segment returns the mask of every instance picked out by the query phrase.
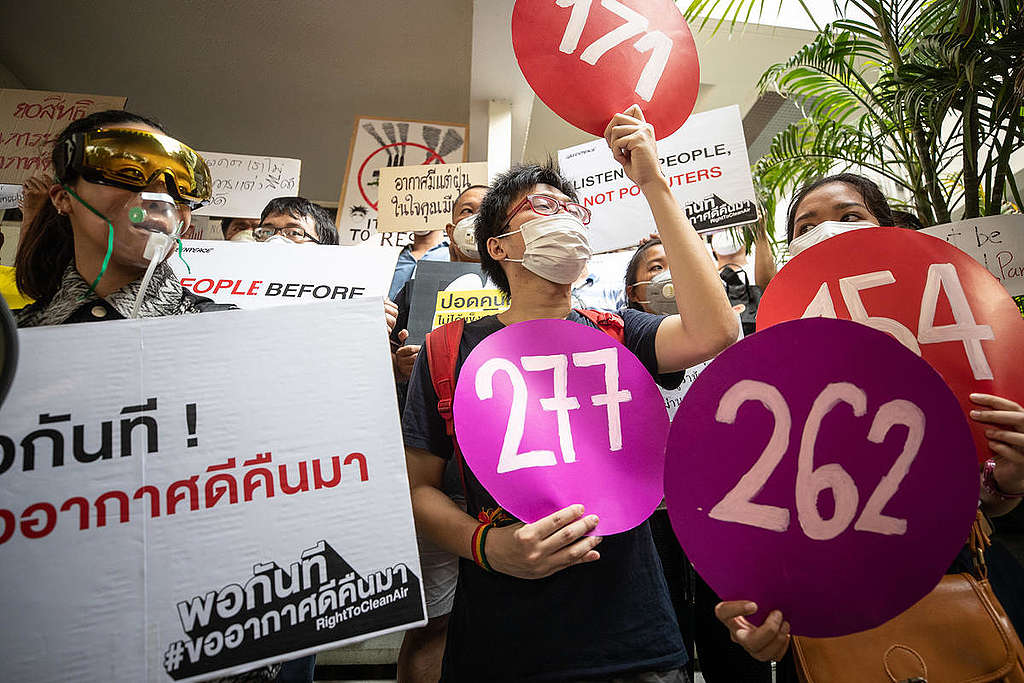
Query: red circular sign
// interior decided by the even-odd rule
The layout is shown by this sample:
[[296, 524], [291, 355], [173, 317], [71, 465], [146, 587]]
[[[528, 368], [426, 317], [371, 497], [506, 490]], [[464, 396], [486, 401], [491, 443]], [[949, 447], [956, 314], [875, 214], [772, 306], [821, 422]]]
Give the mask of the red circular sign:
[[[966, 415], [975, 407], [968, 398], [971, 392], [994, 394], [1020, 402], [1024, 401], [1024, 367], [1019, 356], [1024, 339], [1024, 320], [1004, 288], [979, 262], [941, 239], [900, 228], [876, 228], [852, 231], [829, 239], [801, 253], [781, 269], [765, 291], [757, 315], [758, 331], [777, 323], [800, 318], [827, 317], [854, 320], [890, 334], [933, 366], [951, 387]], [[979, 462], [991, 458], [983, 425], [970, 420]]]
[[614, 114], [639, 104], [659, 140], [670, 135], [686, 121], [694, 106], [699, 85], [699, 66], [693, 37], [678, 8], [671, 0], [516, 0], [512, 18], [512, 40], [518, 63], [525, 77], [538, 97], [567, 122], [600, 137]]

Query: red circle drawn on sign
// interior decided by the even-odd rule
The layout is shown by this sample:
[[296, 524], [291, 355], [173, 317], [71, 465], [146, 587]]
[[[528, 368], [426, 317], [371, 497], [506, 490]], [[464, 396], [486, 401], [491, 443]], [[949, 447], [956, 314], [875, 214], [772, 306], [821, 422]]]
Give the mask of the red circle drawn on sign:
[[390, 148], [399, 147], [416, 147], [426, 151], [430, 155], [426, 163], [434, 163], [445, 164], [444, 159], [436, 153], [436, 151], [424, 145], [418, 143], [408, 142], [395, 142], [379, 148], [367, 156], [360, 166], [357, 173], [357, 182], [360, 193], [364, 200], [376, 211], [378, 206], [376, 202], [371, 201], [367, 195], [362, 182], [362, 176], [366, 166], [373, 157], [382, 151]]
[[[836, 317], [847, 320], [868, 317], [867, 324], [892, 334], [893, 329], [917, 342], [922, 356], [942, 377], [954, 392], [967, 417], [977, 407], [968, 399], [971, 392], [995, 394], [1024, 404], [1024, 365], [1020, 361], [1020, 349], [1024, 341], [1024, 323], [1015, 304], [998, 280], [973, 258], [939, 238], [901, 228], [871, 228], [840, 234], [800, 253], [782, 268], [762, 295], [757, 317], [758, 331], [780, 322], [801, 318], [819, 294], [825, 282]], [[959, 297], [954, 279], [959, 282], [975, 325], [991, 327], [991, 337], [968, 323], [967, 328], [979, 334], [984, 361], [969, 362], [968, 348], [975, 344], [961, 342], [959, 333], [950, 341], [927, 342], [929, 322], [934, 328], [956, 324], [950, 301]], [[992, 456], [984, 431], [991, 428], [968, 418], [980, 463]], [[935, 304], [924, 303], [930, 270]], [[952, 265], [956, 276], [946, 281], [939, 277], [944, 269], [948, 277], [950, 270], [942, 264]], [[863, 311], [858, 315], [851, 314], [850, 303], [857, 309], [859, 301]], [[985, 366], [991, 371], [991, 379], [983, 379]], [[870, 273], [883, 273], [872, 278], [860, 278]], [[888, 283], [887, 271], [896, 282]], [[839, 281], [845, 280], [845, 295]]]
[[524, 76], [538, 97], [567, 122], [601, 138], [612, 115], [639, 104], [658, 139], [666, 138], [680, 128], [693, 110], [699, 85], [699, 66], [693, 37], [677, 6], [669, 0], [516, 0], [512, 18], [512, 39], [517, 60]]

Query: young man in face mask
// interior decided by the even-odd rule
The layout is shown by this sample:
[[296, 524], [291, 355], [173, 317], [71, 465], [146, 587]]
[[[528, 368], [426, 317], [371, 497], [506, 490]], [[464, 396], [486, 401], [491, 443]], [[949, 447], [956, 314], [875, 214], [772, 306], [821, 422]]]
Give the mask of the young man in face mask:
[[257, 242], [305, 245], [309, 244], [324, 245], [338, 245], [338, 233], [330, 214], [321, 206], [302, 197], [279, 197], [270, 201], [263, 210], [258, 226], [253, 229], [253, 236]]
[[[495, 514], [497, 505], [466, 467], [465, 474], [469, 508], [463, 512], [441, 489], [445, 464], [454, 455], [425, 357], [421, 354], [412, 373], [403, 426], [416, 527], [449, 552], [461, 555], [459, 583], [449, 625], [442, 680], [561, 680], [686, 681], [686, 656], [646, 523], [632, 530], [603, 539], [587, 535], [600, 521], [575, 504], [533, 523], [491, 528], [481, 549], [492, 571], [475, 564], [471, 545], [479, 524], [478, 515]], [[465, 324], [459, 351], [459, 368], [472, 349], [490, 334], [516, 322], [548, 318], [592, 324], [571, 308], [571, 284], [580, 277], [590, 255], [587, 209], [579, 205], [571, 183], [549, 167], [518, 167], [498, 177], [485, 198], [476, 221], [476, 236], [484, 270], [512, 299], [508, 311]], [[637, 106], [612, 118], [605, 135], [616, 159], [647, 198], [673, 271], [687, 275], [676, 289], [679, 316], [657, 316], [633, 310], [623, 312], [624, 342], [663, 386], [679, 385], [683, 369], [715, 355], [737, 338], [737, 321], [701, 240], [680, 210], [659, 167], [653, 131]]]

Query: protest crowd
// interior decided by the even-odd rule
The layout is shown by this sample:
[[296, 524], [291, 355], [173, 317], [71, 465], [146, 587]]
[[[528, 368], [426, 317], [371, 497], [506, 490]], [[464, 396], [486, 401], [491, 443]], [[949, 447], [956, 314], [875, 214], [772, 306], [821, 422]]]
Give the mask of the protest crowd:
[[[607, 681], [639, 683], [817, 681], [804, 654], [813, 644], [777, 605], [760, 605], [742, 591], [719, 595], [676, 536], [671, 495], [622, 532], [602, 533], [603, 513], [573, 499], [535, 519], [518, 518], [474, 465], [474, 425], [456, 410], [474, 352], [524, 324], [565, 320], [625, 347], [665, 399], [693, 384], [697, 372], [733, 347], [765, 333], [757, 312], [796, 267], [822, 258], [823, 246], [859, 235], [858, 249], [872, 251], [873, 235], [922, 228], [916, 215], [895, 210], [876, 181], [852, 171], [823, 175], [793, 190], [777, 241], [764, 214], [725, 229], [697, 231], [658, 156], [662, 137], [638, 104], [607, 117], [603, 144], [642, 200], [649, 237], [599, 254], [592, 244], [592, 225], [608, 207], [586, 201], [570, 176], [552, 160], [490, 169], [489, 178], [462, 183], [448, 193], [441, 227], [415, 231], [382, 277], [378, 321], [386, 328], [391, 364], [385, 411], [398, 410], [425, 613], [390, 630], [405, 629], [395, 672], [398, 681]], [[84, 323], [183, 316], [189, 325], [221, 316], [249, 315], [182, 274], [193, 244], [259, 250], [300, 267], [315, 254], [376, 247], [345, 246], [331, 211], [295, 193], [272, 197], [256, 217], [212, 216], [220, 235], [196, 234], [193, 215], [210, 201], [213, 182], [205, 157], [155, 116], [111, 108], [77, 117], [54, 136], [47, 170], [24, 180], [20, 237], [14, 261], [5, 268], [2, 293], [19, 331]], [[976, 517], [942, 570], [949, 576], [984, 570], [1004, 619], [1006, 641], [1012, 648], [1024, 623], [1024, 569], [998, 540], [988, 541], [992, 521], [1013, 514], [1024, 494], [1024, 387], [1005, 392], [972, 391], [956, 399], [970, 407], [965, 423], [984, 432], [984, 458], [968, 452]], [[225, 665], [221, 681], [314, 681], [317, 654], [297, 644], [286, 657], [270, 652]], [[545, 443], [526, 437], [508, 453], [499, 433], [499, 469], [558, 470], [542, 461]], [[484, 296], [477, 314], [442, 318], [442, 300]], [[540, 403], [562, 419], [585, 402], [566, 395], [563, 389]], [[608, 392], [600, 409], [621, 418], [623, 435], [636, 416]], [[550, 353], [532, 369], [566, 373], [565, 351], [552, 345]], [[778, 560], [762, 565], [765, 573], [786, 574], [786, 563], [803, 560], [780, 549]], [[948, 504], [940, 495], [923, 499], [915, 513], [927, 518]], [[680, 394], [672, 404], [674, 436], [692, 405]], [[826, 350], [810, 339], [799, 351], [810, 368]], [[887, 573], [889, 557], [865, 558], [862, 571]], [[932, 667], [926, 675], [893, 677], [893, 681], [951, 680]], [[1000, 677], [969, 680], [1024, 680], [1020, 659]], [[311, 287], [279, 292], [299, 298], [328, 296]], [[957, 629], [959, 603], [951, 603], [944, 624]], [[747, 506], [772, 508], [749, 500], [766, 484], [749, 481]], [[657, 471], [677, 455], [671, 447], [661, 453]], [[345, 310], [347, 300], [310, 303]], [[288, 409], [315, 412], [325, 408], [311, 403]], [[833, 596], [817, 593], [803, 599], [828, 603]], [[486, 395], [475, 363], [477, 397]], [[951, 656], [968, 658], [974, 644]], [[744, 548], [733, 548], [727, 557], [743, 557]], [[11, 465], [6, 449], [0, 475]], [[877, 258], [902, 258], [879, 250]], [[759, 457], [753, 450], [743, 471]]]

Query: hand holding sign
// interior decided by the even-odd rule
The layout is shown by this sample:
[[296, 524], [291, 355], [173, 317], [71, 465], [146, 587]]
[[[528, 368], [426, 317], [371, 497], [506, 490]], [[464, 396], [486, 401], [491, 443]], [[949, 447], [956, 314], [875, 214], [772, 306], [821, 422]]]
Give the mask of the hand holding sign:
[[482, 485], [507, 512], [526, 522], [537, 521], [571, 504], [580, 503], [600, 518], [600, 534], [625, 532], [646, 520], [663, 496], [662, 476], [668, 421], [662, 398], [649, 374], [633, 354], [602, 332], [576, 323], [559, 320], [536, 320], [516, 324], [489, 336], [474, 349], [462, 367], [454, 401], [455, 430], [465, 460]]
[[645, 119], [642, 111], [638, 105], [633, 105], [623, 113], [616, 114], [609, 123], [604, 132], [605, 137], [616, 161], [621, 164], [627, 177], [642, 189], [649, 182], [664, 178], [660, 169], [654, 129]]
[[601, 136], [610, 117], [641, 100], [659, 136], [668, 136], [680, 127], [693, 109], [699, 84], [699, 68], [693, 38], [679, 10], [671, 0], [516, 0], [512, 19], [512, 38], [517, 60], [525, 77], [537, 95], [562, 118], [585, 131]]
[[[770, 610], [779, 609], [797, 634], [818, 637], [843, 635], [877, 626], [913, 604], [933, 588], [962, 545], [976, 512], [978, 477], [969, 430], [954, 397], [934, 370], [888, 336], [846, 321], [802, 320], [776, 325], [728, 348], [698, 377], [679, 409], [670, 434], [665, 477], [666, 499], [674, 531], [697, 570], [724, 600], [748, 599], [758, 604], [749, 619], [751, 625], [761, 624]], [[748, 637], [765, 638], [758, 651], [768, 648], [782, 624], [778, 617], [773, 628]], [[884, 571], [864, 572], [865, 563], [884, 564]]]

